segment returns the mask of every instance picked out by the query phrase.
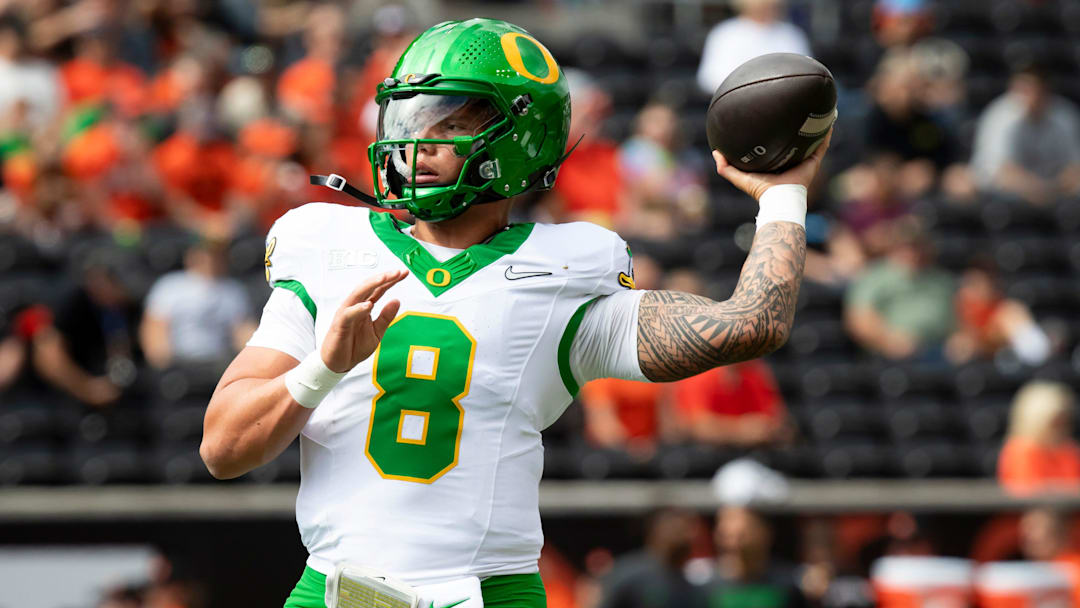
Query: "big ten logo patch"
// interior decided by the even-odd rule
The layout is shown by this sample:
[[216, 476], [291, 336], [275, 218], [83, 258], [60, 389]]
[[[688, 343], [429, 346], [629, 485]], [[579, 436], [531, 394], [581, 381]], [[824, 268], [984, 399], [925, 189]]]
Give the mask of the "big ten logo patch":
[[378, 261], [378, 257], [377, 253], [370, 251], [350, 249], [334, 249], [329, 251], [328, 263], [327, 265], [329, 270], [338, 270], [357, 267], [365, 267], [369, 268], [377, 266]]

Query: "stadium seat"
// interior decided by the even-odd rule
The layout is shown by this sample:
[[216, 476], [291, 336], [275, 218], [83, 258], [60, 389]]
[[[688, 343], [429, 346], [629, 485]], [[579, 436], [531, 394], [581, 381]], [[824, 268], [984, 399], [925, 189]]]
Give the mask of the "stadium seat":
[[233, 276], [246, 276], [256, 272], [262, 275], [265, 247], [265, 238], [260, 235], [245, 235], [233, 241], [228, 248], [227, 260], [229, 273]]
[[832, 398], [838, 395], [857, 396], [867, 396], [869, 392], [868, 382], [874, 378], [872, 371], [857, 364], [849, 362], [819, 364], [815, 361], [803, 368], [801, 378], [801, 392], [804, 400], [820, 399], [826, 397]]
[[199, 454], [199, 443], [190, 441], [177, 441], [158, 444], [147, 454], [150, 462], [151, 475], [156, 483], [179, 484], [197, 482], [208, 482], [213, 480]]
[[724, 238], [705, 239], [695, 245], [692, 254], [694, 267], [702, 273], [711, 275], [716, 274], [741, 263], [745, 258], [745, 254], [736, 245], [729, 235]]
[[907, 363], [887, 363], [876, 369], [876, 389], [881, 399], [897, 399], [912, 395], [937, 396], [947, 395], [951, 392], [952, 382], [952, 370], [943, 364]]
[[664, 479], [709, 478], [722, 466], [728, 462], [743, 455], [745, 451], [737, 449], [696, 444], [661, 446], [648, 466], [659, 477]]
[[1026, 230], [1034, 234], [1044, 234], [1048, 231], [1054, 231], [1056, 221], [1053, 208], [1036, 207], [1024, 201], [1006, 197], [994, 197], [980, 205], [979, 216], [986, 230], [992, 233], [1006, 231]]
[[895, 464], [896, 458], [890, 446], [886, 446], [867, 438], [860, 438], [851, 440], [838, 440], [825, 445], [816, 446], [816, 456], [810, 465], [819, 476], [837, 479], [844, 479], [854, 477], [889, 477], [896, 474]]
[[912, 478], [943, 477], [967, 477], [974, 476], [982, 472], [977, 455], [970, 447], [939, 439], [907, 442], [899, 446], [896, 452], [897, 468], [905, 477]]
[[789, 414], [797, 425], [802, 438], [817, 443], [823, 443], [839, 438], [851, 438], [883, 436], [884, 430], [882, 411], [874, 405], [860, 399], [839, 397], [825, 400], [793, 401], [788, 403]]
[[[571, 49], [572, 55], [571, 64], [587, 69], [596, 69], [598, 72], [621, 66], [632, 65], [632, 57], [624, 51], [621, 43], [604, 32], [590, 32], [581, 34]], [[603, 65], [603, 70], [599, 69]]]
[[805, 320], [796, 316], [796, 321], [785, 349], [790, 351], [794, 357], [811, 356], [820, 361], [828, 360], [832, 361], [850, 359], [856, 349], [854, 344], [848, 337], [842, 321], [830, 319], [817, 319]]
[[34, 441], [27, 441], [9, 445], [0, 445], [0, 486], [10, 486], [24, 484], [48, 484], [68, 481], [63, 461], [55, 447], [48, 442]]
[[946, 439], [952, 435], [959, 435], [961, 430], [957, 422], [957, 417], [944, 402], [924, 397], [911, 397], [884, 402], [881, 406], [887, 413], [885, 417], [889, 434], [897, 442], [909, 441], [917, 439]]
[[963, 402], [958, 408], [962, 413], [961, 417], [970, 441], [979, 443], [1000, 441], [1004, 436], [1007, 426], [1012, 397], [1008, 393], [998, 395], [990, 395], [980, 398]]
[[141, 254], [148, 267], [156, 274], [163, 274], [167, 272], [180, 269], [183, 263], [183, 255], [186, 250], [193, 242], [193, 237], [182, 229], [178, 227], [163, 223], [153, 225], [147, 228], [141, 241]]
[[0, 412], [0, 444], [10, 444], [27, 440], [48, 439], [61, 434], [58, 428], [55, 409], [48, 401], [23, 398], [11, 395], [6, 395], [4, 408]]
[[953, 391], [960, 400], [974, 398], [988, 394], [1012, 394], [1025, 381], [1027, 372], [1023, 370], [1017, 370], [1008, 374], [1001, 373], [993, 363], [978, 361], [960, 366], [954, 370], [953, 383]]
[[131, 440], [140, 438], [145, 435], [146, 429], [143, 409], [139, 407], [119, 406], [111, 409], [83, 411], [79, 416], [77, 424], [77, 435], [79, 440], [88, 443], [95, 443], [107, 440]]
[[78, 483], [97, 485], [108, 483], [138, 483], [148, 481], [151, 477], [150, 464], [141, 452], [136, 443], [128, 441], [105, 441], [98, 443], [76, 443], [70, 446], [67, 455], [68, 466], [72, 476]]
[[208, 401], [221, 377], [227, 362], [209, 362], [205, 363], [176, 365], [160, 372], [157, 397], [164, 403], [175, 402], [185, 399], [204, 399]]
[[151, 409], [147, 412], [148, 424], [153, 435], [159, 440], [172, 442], [190, 440], [199, 440], [202, 436], [202, 429], [208, 400], [202, 399], [189, 399], [177, 403], [160, 405]]
[[37, 272], [47, 272], [55, 270], [53, 260], [49, 259], [41, 250], [30, 241], [18, 234], [4, 232], [0, 237], [0, 276], [22, 272], [30, 273]]

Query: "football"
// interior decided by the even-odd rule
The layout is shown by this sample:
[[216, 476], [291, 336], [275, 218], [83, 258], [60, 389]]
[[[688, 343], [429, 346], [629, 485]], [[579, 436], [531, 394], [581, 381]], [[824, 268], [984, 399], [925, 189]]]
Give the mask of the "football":
[[779, 173], [797, 164], [811, 154], [824, 139], [837, 117], [837, 93], [834, 78], [825, 66], [810, 57], [789, 53], [771, 53], [754, 58], [739, 66], [724, 80], [711, 99], [706, 118], [706, 132], [711, 149], [720, 151], [730, 164], [743, 171]]

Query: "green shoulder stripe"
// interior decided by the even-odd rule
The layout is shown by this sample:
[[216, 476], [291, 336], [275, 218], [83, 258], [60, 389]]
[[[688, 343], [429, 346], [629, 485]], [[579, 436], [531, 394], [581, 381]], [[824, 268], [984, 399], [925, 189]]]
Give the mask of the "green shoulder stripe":
[[316, 305], [308, 293], [305, 287], [299, 281], [293, 280], [281, 280], [275, 282], [273, 285], [274, 288], [283, 288], [294, 292], [299, 298], [312, 317], [313, 321], [315, 320], [317, 311]]
[[597, 298], [593, 298], [579, 306], [570, 319], [559, 342], [557, 358], [560, 375], [566, 389], [571, 396], [575, 396], [579, 391], [580, 387], [574, 377], [570, 368], [570, 351], [575, 337], [587, 309]]

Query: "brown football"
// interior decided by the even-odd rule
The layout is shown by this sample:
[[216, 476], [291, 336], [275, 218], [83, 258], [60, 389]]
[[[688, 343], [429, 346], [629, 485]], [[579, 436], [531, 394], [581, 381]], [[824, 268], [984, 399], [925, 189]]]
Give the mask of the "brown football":
[[710, 147], [721, 152], [729, 163], [744, 171], [779, 173], [797, 164], [810, 155], [823, 140], [836, 119], [837, 90], [833, 76], [825, 66], [810, 57], [788, 53], [771, 53], [754, 58], [737, 67], [723, 82], [712, 97], [706, 116], [706, 131]]

